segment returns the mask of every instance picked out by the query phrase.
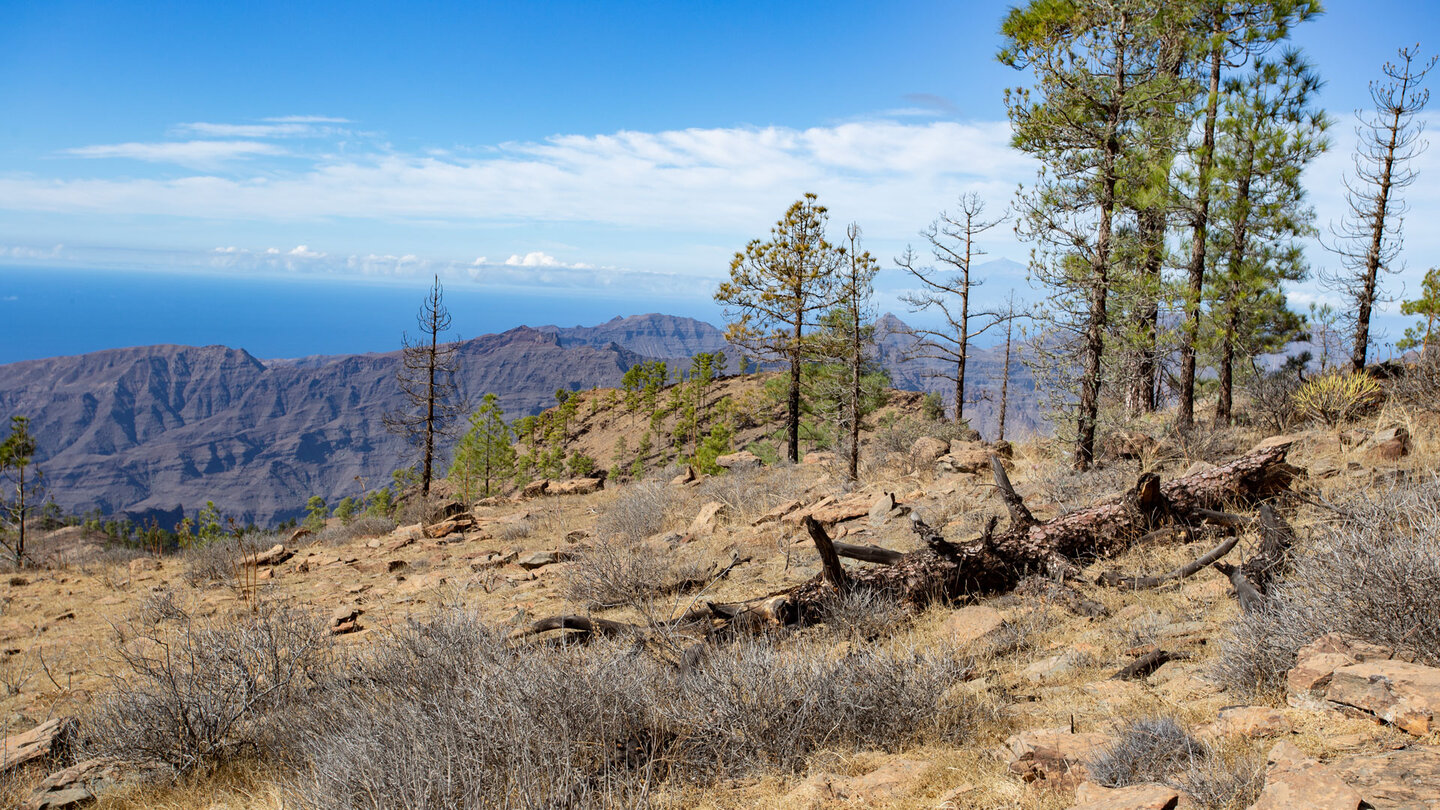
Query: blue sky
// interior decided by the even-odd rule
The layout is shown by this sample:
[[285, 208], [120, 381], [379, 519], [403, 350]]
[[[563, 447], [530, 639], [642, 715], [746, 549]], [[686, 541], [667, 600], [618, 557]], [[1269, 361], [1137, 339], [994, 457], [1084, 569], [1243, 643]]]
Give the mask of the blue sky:
[[[471, 335], [528, 322], [592, 322], [653, 309], [717, 319], [708, 297], [733, 252], [766, 230], [792, 199], [813, 190], [830, 206], [836, 230], [853, 219], [864, 227], [870, 249], [886, 263], [962, 191], [977, 191], [1001, 211], [1035, 166], [1008, 146], [1002, 91], [1027, 79], [993, 61], [1006, 2], [772, 3], [96, 3], [11, 1], [0, 8], [0, 124], [0, 361], [152, 342], [228, 343], [268, 356], [387, 349], [409, 324], [394, 311], [439, 272], [460, 299], [495, 302], [456, 313], [460, 328]], [[1366, 83], [1398, 46], [1417, 40], [1440, 49], [1440, 12], [1431, 2], [1331, 2], [1329, 12], [1296, 36], [1328, 82], [1322, 101], [1336, 118], [1335, 149], [1312, 168], [1309, 181], [1321, 225], [1340, 215], [1339, 180], [1350, 160], [1350, 111], [1366, 102]], [[1407, 285], [1440, 259], [1440, 236], [1426, 226], [1440, 215], [1440, 160], [1433, 150], [1422, 159], [1406, 238]], [[245, 314], [295, 300], [309, 302], [308, 318], [287, 318], [285, 329]], [[84, 311], [136, 313], [136, 317], [42, 318], [34, 307], [63, 300]], [[901, 313], [902, 276], [882, 276], [880, 305]], [[990, 255], [1024, 262], [1028, 249], [998, 231]], [[988, 296], [1024, 283], [1012, 270], [992, 278]], [[1293, 290], [1300, 304], [1324, 295], [1310, 284]], [[226, 300], [207, 310], [201, 303], [223, 288]]]

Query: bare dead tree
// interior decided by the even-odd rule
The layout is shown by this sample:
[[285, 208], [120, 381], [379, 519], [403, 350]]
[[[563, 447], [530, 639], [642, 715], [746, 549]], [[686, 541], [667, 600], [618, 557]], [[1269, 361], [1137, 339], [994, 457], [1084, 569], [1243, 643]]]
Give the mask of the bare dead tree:
[[1006, 309], [1000, 314], [1005, 326], [1005, 337], [998, 419], [997, 441], [1004, 441], [1005, 437], [1006, 418], [1008, 407], [1008, 393], [1012, 354], [1012, 344], [1014, 333], [1014, 324], [1016, 320], [1028, 317], [1028, 313], [1017, 307], [1013, 291], [1007, 296]]
[[1356, 372], [1364, 368], [1371, 339], [1370, 328], [1373, 307], [1385, 295], [1379, 284], [1379, 273], [1399, 271], [1393, 265], [1400, 251], [1403, 219], [1408, 207], [1397, 193], [1415, 182], [1418, 172], [1409, 165], [1428, 145], [1420, 137], [1425, 125], [1415, 117], [1427, 104], [1430, 91], [1420, 89], [1421, 82], [1436, 62], [1436, 56], [1418, 65], [1419, 44], [1399, 51], [1399, 62], [1386, 62], [1382, 69], [1387, 80], [1370, 83], [1370, 92], [1375, 108], [1371, 115], [1357, 111], [1357, 151], [1354, 157], [1354, 179], [1346, 178], [1348, 212], [1338, 227], [1332, 224], [1328, 249], [1340, 256], [1342, 269], [1321, 272], [1322, 281], [1354, 302], [1345, 317], [1352, 327], [1351, 365]]
[[421, 495], [429, 496], [438, 441], [449, 433], [458, 418], [469, 410], [460, 398], [455, 376], [458, 366], [458, 341], [440, 342], [439, 337], [451, 328], [451, 317], [443, 302], [443, 289], [437, 275], [416, 317], [420, 332], [417, 339], [404, 333], [401, 368], [397, 371], [397, 381], [405, 397], [407, 407], [386, 413], [383, 418], [387, 430], [402, 436], [419, 448], [422, 458]]
[[973, 340], [1001, 322], [999, 312], [971, 310], [971, 293], [984, 282], [972, 275], [973, 259], [986, 253], [974, 244], [980, 235], [1006, 221], [1008, 214], [992, 220], [983, 218], [985, 204], [976, 193], [968, 193], [960, 196], [956, 215], [944, 212], [921, 233], [929, 245], [936, 265], [920, 265], [915, 253], [909, 246], [896, 263], [922, 283], [920, 290], [900, 295], [912, 312], [935, 311], [944, 319], [944, 326], [932, 329], [911, 327], [910, 331], [916, 342], [911, 357], [940, 360], [953, 366], [949, 372], [934, 372], [933, 376], [952, 381], [955, 387], [954, 421], [958, 424], [964, 420], [964, 391], [969, 347]]

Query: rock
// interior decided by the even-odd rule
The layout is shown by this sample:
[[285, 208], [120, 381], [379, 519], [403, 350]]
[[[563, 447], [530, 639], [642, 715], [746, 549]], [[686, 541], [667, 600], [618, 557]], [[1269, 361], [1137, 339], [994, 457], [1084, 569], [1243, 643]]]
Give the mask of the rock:
[[422, 539], [424, 535], [423, 528], [423, 524], [417, 523], [405, 526], [401, 526], [392, 531], [389, 537], [396, 541], [407, 540], [413, 541]]
[[1326, 633], [1297, 651], [1296, 664], [1287, 674], [1287, 699], [1290, 704], [1298, 707], [1317, 708], [1336, 668], [1370, 660], [1385, 660], [1390, 658], [1391, 652], [1388, 648], [1336, 633]]
[[1281, 741], [1272, 748], [1267, 759], [1267, 770], [1264, 787], [1259, 798], [1249, 810], [1297, 810], [1302, 807], [1311, 810], [1358, 810], [1362, 805], [1363, 799], [1355, 790], [1348, 786], [1336, 772], [1310, 758], [1288, 741]]
[[839, 802], [863, 806], [885, 803], [907, 793], [909, 789], [930, 766], [927, 762], [909, 759], [896, 759], [864, 775], [855, 777], [843, 777], [827, 773], [813, 774], [783, 797], [782, 806], [788, 808], [811, 808], [815, 810]]
[[550, 487], [550, 482], [547, 478], [527, 483], [521, 490], [522, 497], [527, 498], [535, 498], [544, 495]]
[[563, 539], [567, 544], [575, 544], [592, 539], [592, 534], [589, 530], [578, 529], [567, 532]]
[[1072, 733], [1068, 727], [1028, 730], [1007, 739], [1001, 752], [1011, 773], [1017, 774], [1026, 782], [1042, 780], [1053, 782], [1078, 782], [1084, 779], [1083, 762], [1093, 758], [1112, 742], [1111, 736], [1097, 732]]
[[716, 465], [729, 471], [733, 471], [759, 468], [763, 463], [761, 459], [753, 453], [747, 450], [743, 450], [735, 453], [718, 456], [715, 461]]
[[472, 571], [477, 572], [491, 568], [502, 566], [511, 562], [518, 558], [518, 553], [511, 552], [506, 554], [492, 553], [475, 560], [470, 563], [470, 567]]
[[1440, 669], [1419, 664], [1393, 660], [1373, 660], [1340, 667], [1334, 670], [1325, 698], [1332, 705], [1357, 710], [1417, 736], [1426, 736], [1432, 729], [1440, 728]]
[[353, 632], [361, 629], [358, 620], [365, 610], [352, 605], [343, 605], [334, 610], [331, 615], [329, 623], [331, 635], [340, 635]]
[[868, 513], [868, 521], [871, 527], [879, 528], [894, 518], [909, 515], [910, 508], [898, 503], [893, 493], [885, 492], [875, 499]]
[[1006, 624], [1000, 613], [991, 607], [979, 605], [971, 605], [953, 611], [947, 618], [940, 632], [961, 645], [969, 645], [987, 638], [1004, 628]]
[[298, 541], [313, 534], [313, 531], [308, 528], [302, 527], [296, 529], [291, 535], [288, 541], [290, 545], [294, 545], [298, 544]]
[[32, 792], [25, 802], [20, 805], [20, 810], [61, 810], [80, 806], [96, 799], [101, 791], [120, 782], [122, 761], [111, 757], [100, 757], [83, 761], [75, 765], [47, 776]]
[[560, 555], [554, 552], [543, 552], [534, 552], [521, 557], [517, 560], [517, 564], [528, 571], [557, 563], [561, 561]]
[[992, 452], [1003, 459], [1012, 459], [1014, 453], [1012, 444], [1004, 439], [1000, 439], [990, 444]]
[[1120, 430], [1107, 435], [1101, 440], [1098, 453], [1101, 459], [1110, 461], [1123, 460], [1137, 460], [1154, 453], [1159, 443], [1153, 438], [1137, 431]]
[[688, 533], [696, 538], [703, 538], [711, 536], [718, 529], [721, 516], [728, 513], [728, 508], [724, 503], [713, 501], [703, 505], [689, 526]]
[[4, 773], [28, 762], [58, 753], [67, 747], [76, 728], [76, 722], [70, 717], [57, 717], [46, 721], [25, 732], [9, 736], [0, 743], [0, 773]]
[[475, 521], [468, 515], [461, 515], [449, 518], [441, 522], [426, 526], [422, 531], [424, 537], [430, 539], [437, 539], [445, 537], [453, 533], [460, 532], [473, 526]]
[[258, 553], [253, 559], [254, 566], [270, 566], [277, 565], [284, 562], [294, 556], [295, 552], [287, 548], [282, 544], [277, 544], [266, 551]]
[[1030, 681], [1038, 683], [1056, 680], [1074, 671], [1079, 668], [1083, 659], [1083, 655], [1073, 650], [1068, 651], [1034, 662], [1022, 670], [1022, 674]]
[[983, 474], [991, 470], [990, 461], [991, 453], [984, 449], [973, 449], [963, 451], [959, 453], [952, 453], [939, 457], [935, 463], [935, 469], [937, 473], [975, 474]]
[[132, 576], [137, 575], [143, 572], [161, 570], [161, 561], [152, 557], [142, 557], [130, 561], [129, 566], [129, 571]]
[[696, 481], [698, 477], [696, 472], [693, 467], [686, 466], [685, 470], [680, 474], [671, 479], [670, 485], [681, 486]]
[[1176, 789], [1156, 784], [1145, 784], [1116, 788], [1109, 788], [1088, 781], [1082, 783], [1076, 790], [1076, 803], [1070, 810], [1174, 810], [1179, 803], [1180, 794]]
[[576, 495], [591, 494], [604, 489], [605, 477], [583, 477], [554, 482], [545, 490], [545, 495]]
[[1371, 437], [1371, 433], [1367, 430], [1359, 428], [1353, 428], [1339, 433], [1337, 437], [1342, 445], [1352, 446], [1364, 444]]
[[1307, 470], [1308, 476], [1314, 479], [1321, 480], [1331, 478], [1340, 474], [1341, 469], [1335, 462], [1328, 460], [1322, 460], [1311, 465]]
[[779, 521], [804, 506], [800, 500], [791, 500], [776, 507], [768, 511], [754, 520], [751, 525], [757, 527], [764, 524]]
[[1332, 770], [1361, 795], [1366, 802], [1377, 810], [1440, 810], [1440, 747], [1417, 746], [1402, 750], [1367, 756], [1353, 756], [1331, 763]]
[[1401, 425], [1392, 425], [1375, 433], [1365, 442], [1364, 449], [1366, 459], [1370, 461], [1395, 461], [1407, 455], [1410, 450], [1410, 435], [1408, 429]]
[[805, 454], [802, 460], [802, 464], [810, 465], [829, 464], [834, 463], [836, 459], [835, 453], [828, 451], [813, 451]]
[[[872, 504], [871, 498], [862, 493], [855, 493], [825, 505], [817, 505], [809, 510], [810, 516], [823, 525], [832, 526], [842, 522], [859, 518], [869, 515]], [[796, 517], [798, 522], [803, 515], [790, 515]]]
[[1272, 708], [1257, 706], [1241, 706], [1222, 709], [1217, 720], [1210, 728], [1210, 732], [1217, 736], [1240, 736], [1250, 738], [1257, 738], [1289, 734], [1293, 729], [1291, 722], [1279, 711]]
[[910, 452], [910, 460], [914, 468], [918, 470], [935, 469], [936, 461], [949, 452], [949, 444], [937, 438], [925, 436], [918, 439], [913, 443]]

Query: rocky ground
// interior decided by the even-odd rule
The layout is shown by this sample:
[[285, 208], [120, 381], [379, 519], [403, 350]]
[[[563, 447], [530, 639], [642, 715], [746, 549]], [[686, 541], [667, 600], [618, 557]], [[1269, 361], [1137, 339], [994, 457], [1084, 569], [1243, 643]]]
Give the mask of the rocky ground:
[[[1175, 808], [1192, 807], [1440, 808], [1440, 672], [1405, 651], [1335, 634], [1318, 638], [1301, 652], [1283, 690], [1248, 696], [1225, 689], [1210, 676], [1228, 627], [1239, 612], [1228, 578], [1210, 568], [1166, 588], [1133, 592], [1093, 584], [1104, 570], [1165, 573], [1214, 545], [1198, 538], [1191, 542], [1142, 544], [1116, 559], [1097, 561], [1073, 584], [1034, 578], [1010, 594], [959, 605], [930, 607], [883, 630], [886, 642], [959, 650], [975, 658], [967, 679], [952, 687], [985, 696], [995, 710], [965, 746], [928, 743], [897, 751], [841, 751], [813, 758], [803, 774], [776, 773], [699, 788], [677, 786], [663, 800], [685, 807]], [[1004, 515], [985, 465], [994, 446], [921, 440], [886, 464], [872, 464], [858, 487], [845, 487], [825, 454], [793, 467], [755, 468], [742, 456], [726, 475], [600, 488], [589, 482], [555, 482], [532, 497], [501, 498], [372, 537], [337, 530], [269, 545], [230, 570], [208, 573], [190, 556], [87, 559], [73, 531], [52, 541], [73, 549], [51, 568], [10, 573], [0, 586], [0, 703], [8, 800], [32, 808], [80, 806], [98, 791], [97, 807], [281, 807], [266, 766], [230, 767], [178, 787], [133, 786], [120, 763], [90, 761], [46, 780], [50, 739], [60, 739], [120, 664], [113, 651], [118, 623], [164, 593], [212, 620], [253, 609], [257, 601], [300, 606], [326, 617], [339, 644], [364, 646], [442, 604], [464, 604], [494, 625], [518, 631], [537, 618], [577, 612], [572, 584], [587, 552], [629, 514], [671, 567], [706, 581], [705, 600], [738, 601], [804, 582], [821, 568], [799, 519], [812, 514], [844, 542], [907, 550], [917, 546], [906, 515], [918, 512], [950, 538], [974, 535], [989, 515]], [[1395, 412], [1349, 433], [1317, 428], [1298, 433], [1289, 460], [1310, 472], [1298, 487], [1322, 504], [1355, 491], [1429, 476], [1440, 451], [1435, 423]], [[1236, 430], [1183, 449], [1135, 435], [1117, 437], [1105, 468], [1082, 476], [1064, 472], [1043, 441], [1013, 447], [1010, 477], [1037, 517], [1057, 515], [1128, 487], [1143, 468], [1169, 476], [1241, 453], [1263, 436]], [[1107, 789], [1096, 778], [1097, 761], [1146, 728], [1162, 734], [1169, 722], [1206, 747], [1210, 776], [1185, 783], [1230, 797], [1153, 783]], [[1301, 538], [1330, 517], [1321, 506], [1298, 502], [1290, 517]], [[664, 608], [678, 613], [697, 597], [682, 591]], [[637, 619], [633, 609], [597, 613], [618, 622]], [[1235, 557], [1247, 556], [1257, 543], [1246, 531]], [[1117, 675], [1148, 654], [1157, 665]], [[610, 440], [595, 426], [596, 450]]]

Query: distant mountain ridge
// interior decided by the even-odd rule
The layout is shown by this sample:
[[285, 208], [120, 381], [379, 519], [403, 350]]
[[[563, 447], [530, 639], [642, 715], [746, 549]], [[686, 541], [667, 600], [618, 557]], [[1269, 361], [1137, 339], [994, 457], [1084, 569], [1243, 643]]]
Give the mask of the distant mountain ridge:
[[[46, 474], [54, 500], [67, 510], [157, 517], [169, 523], [213, 499], [224, 513], [265, 525], [298, 515], [310, 494], [332, 501], [384, 484], [391, 470], [412, 456], [410, 447], [384, 430], [380, 415], [403, 404], [395, 378], [401, 352], [323, 356], [263, 361], [236, 347], [162, 345], [106, 350], [80, 355], [26, 361], [0, 366], [0, 415], [27, 414], [39, 444], [37, 464]], [[686, 366], [698, 351], [733, 351], [718, 328], [694, 319], [647, 313], [588, 327], [521, 327], [464, 341], [459, 346], [461, 394], [471, 400], [496, 392], [509, 418], [535, 413], [553, 404], [555, 390], [618, 386], [626, 369], [653, 358]], [[928, 361], [908, 360], [903, 324], [889, 315], [882, 323], [880, 357], [901, 388], [945, 391], [947, 383], [928, 378]], [[973, 361], [977, 386], [982, 382], [992, 353], [977, 349]], [[1027, 384], [1017, 364], [1014, 403], [1021, 403]], [[1013, 405], [1009, 424], [1022, 429], [1028, 419]], [[982, 406], [972, 424], [987, 430]]]

